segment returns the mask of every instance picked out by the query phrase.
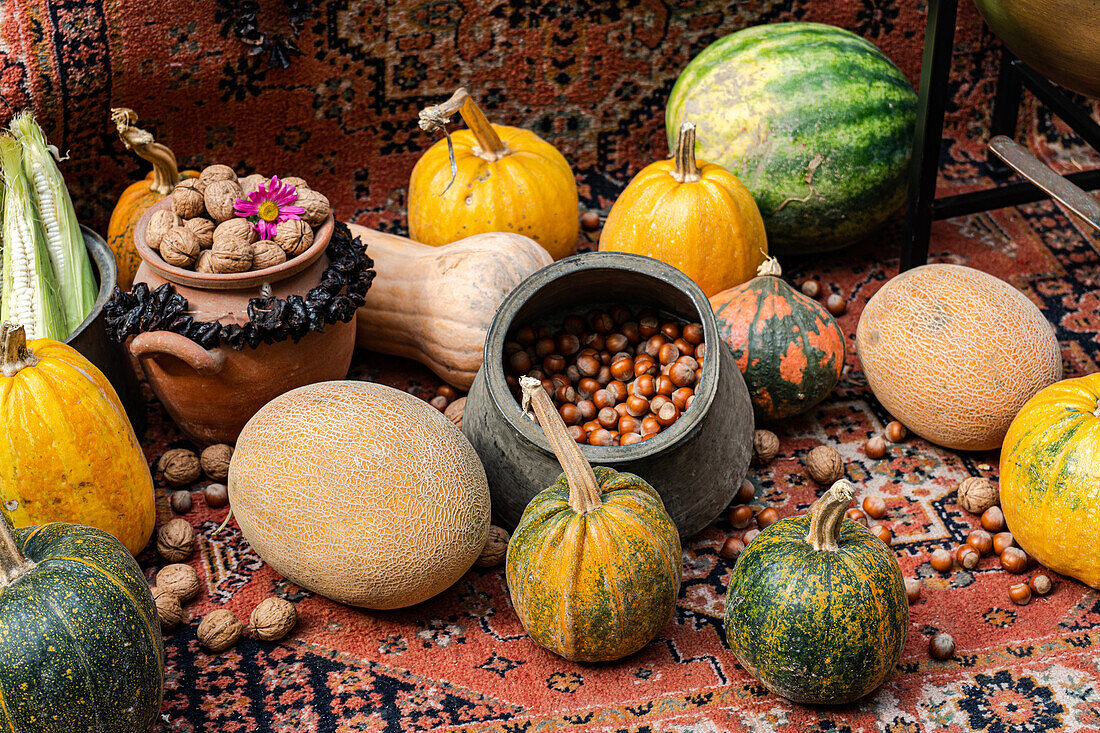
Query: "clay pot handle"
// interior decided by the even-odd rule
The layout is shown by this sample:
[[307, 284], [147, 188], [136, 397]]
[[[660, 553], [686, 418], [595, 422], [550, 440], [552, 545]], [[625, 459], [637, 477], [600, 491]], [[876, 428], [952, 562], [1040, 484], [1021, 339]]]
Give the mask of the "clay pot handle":
[[138, 334], [129, 344], [130, 353], [139, 360], [147, 358], [153, 359], [162, 354], [177, 358], [199, 373], [210, 375], [219, 373], [224, 365], [226, 356], [223, 350], [210, 351], [181, 335], [168, 331], [152, 331]]

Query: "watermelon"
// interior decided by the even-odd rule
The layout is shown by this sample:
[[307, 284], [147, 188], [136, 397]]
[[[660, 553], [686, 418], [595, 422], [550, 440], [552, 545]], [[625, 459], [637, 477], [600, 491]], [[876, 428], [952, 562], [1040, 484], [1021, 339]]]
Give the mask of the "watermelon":
[[802, 254], [837, 249], [868, 235], [890, 217], [904, 202], [916, 113], [916, 93], [902, 72], [874, 45], [845, 29], [817, 23], [792, 22], [758, 26], [733, 33], [711, 44], [689, 63], [674, 86], [666, 110], [666, 130], [673, 142], [683, 121], [697, 123], [697, 157], [721, 165], [736, 175], [751, 191], [763, 216], [771, 254]]

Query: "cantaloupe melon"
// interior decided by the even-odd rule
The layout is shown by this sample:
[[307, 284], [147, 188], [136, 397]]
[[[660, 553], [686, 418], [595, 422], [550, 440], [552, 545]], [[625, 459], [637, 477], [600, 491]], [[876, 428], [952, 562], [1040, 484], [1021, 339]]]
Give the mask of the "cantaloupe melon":
[[267, 563], [294, 583], [339, 602], [374, 609], [398, 608], [421, 602], [447, 589], [471, 567], [486, 542], [490, 519], [490, 498], [484, 470], [472, 446], [449, 419], [420, 399], [383, 385], [352, 381], [332, 381], [297, 388], [267, 403], [245, 426], [236, 445], [229, 471], [228, 488], [233, 512], [246, 540]]

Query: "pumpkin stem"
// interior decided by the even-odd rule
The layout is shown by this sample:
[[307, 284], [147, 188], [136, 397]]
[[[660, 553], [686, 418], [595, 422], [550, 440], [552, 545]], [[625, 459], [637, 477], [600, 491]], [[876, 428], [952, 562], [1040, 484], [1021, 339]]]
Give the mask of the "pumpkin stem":
[[834, 483], [831, 488], [814, 503], [810, 510], [810, 527], [806, 540], [816, 551], [836, 551], [841, 527], [845, 514], [854, 494], [854, 488], [849, 481], [842, 479]]
[[12, 529], [5, 515], [0, 520], [0, 562], [0, 587], [5, 587], [34, 568], [35, 564], [27, 559], [16, 543]]
[[6, 321], [0, 327], [0, 372], [5, 377], [12, 377], [25, 367], [33, 366], [38, 363], [38, 357], [27, 348], [25, 330], [22, 325]]
[[568, 435], [565, 424], [550, 400], [540, 380], [525, 376], [520, 378], [522, 393], [522, 409], [526, 414], [532, 410], [565, 473], [569, 487], [569, 505], [575, 513], [583, 514], [602, 507], [601, 493], [593, 470], [575, 441]]
[[671, 176], [680, 183], [698, 182], [702, 177], [695, 156], [696, 127], [694, 123], [686, 122], [681, 125], [676, 143], [673, 152], [674, 167]]
[[777, 259], [769, 256], [765, 253], [765, 259], [758, 268], [757, 273], [757, 277], [767, 276], [782, 277], [782, 269]]
[[465, 88], [458, 88], [450, 99], [438, 105], [429, 106], [419, 113], [419, 126], [426, 131], [445, 131], [445, 126], [456, 112], [460, 115], [476, 139], [479, 150], [474, 150], [478, 156], [490, 162], [498, 160], [511, 152], [500, 139], [496, 131], [475, 102], [469, 95]]
[[118, 134], [127, 149], [132, 149], [139, 156], [153, 165], [153, 181], [150, 190], [163, 195], [168, 195], [180, 180], [177, 160], [173, 152], [166, 146], [155, 142], [151, 133], [134, 126], [138, 119], [136, 114], [130, 108], [111, 108], [111, 119], [115, 123]]

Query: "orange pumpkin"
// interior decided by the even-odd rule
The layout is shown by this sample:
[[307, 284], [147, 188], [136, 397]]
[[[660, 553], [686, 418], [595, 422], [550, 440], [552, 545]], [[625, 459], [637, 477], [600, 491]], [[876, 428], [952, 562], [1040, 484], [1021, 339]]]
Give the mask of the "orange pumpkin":
[[107, 241], [115, 256], [118, 270], [117, 282], [120, 288], [128, 291], [132, 285], [134, 276], [141, 261], [133, 242], [133, 232], [137, 222], [145, 211], [156, 202], [168, 195], [182, 178], [199, 177], [199, 172], [191, 170], [179, 172], [176, 157], [169, 148], [154, 141], [151, 134], [134, 126], [138, 118], [131, 109], [117, 108], [110, 111], [119, 135], [126, 147], [151, 164], [153, 168], [143, 179], [128, 186], [119, 199], [113, 211], [108, 224]]
[[490, 123], [464, 89], [458, 89], [449, 101], [421, 112], [421, 128], [443, 132], [446, 121], [457, 112], [469, 127], [435, 143], [418, 161], [411, 175], [408, 199], [408, 220], [410, 239], [433, 246], [444, 245], [472, 235], [490, 232], [512, 232], [530, 237], [546, 249], [556, 261], [574, 252], [579, 227], [577, 187], [571, 168], [559, 151], [531, 131]]
[[867, 303], [857, 327], [857, 351], [871, 389], [887, 411], [924, 439], [955, 450], [987, 450], [999, 447], [1013, 418], [1028, 399], [1062, 377], [1060, 350], [1052, 328], [1036, 305], [1005, 281], [969, 267], [933, 263], [904, 272], [887, 282]]
[[767, 255], [767, 242], [761, 214], [749, 190], [732, 174], [722, 166], [695, 160], [695, 125], [683, 123], [671, 159], [652, 163], [636, 175], [612, 207], [600, 237], [599, 250], [629, 252], [654, 258], [678, 268], [694, 280], [708, 297], [751, 280]]

